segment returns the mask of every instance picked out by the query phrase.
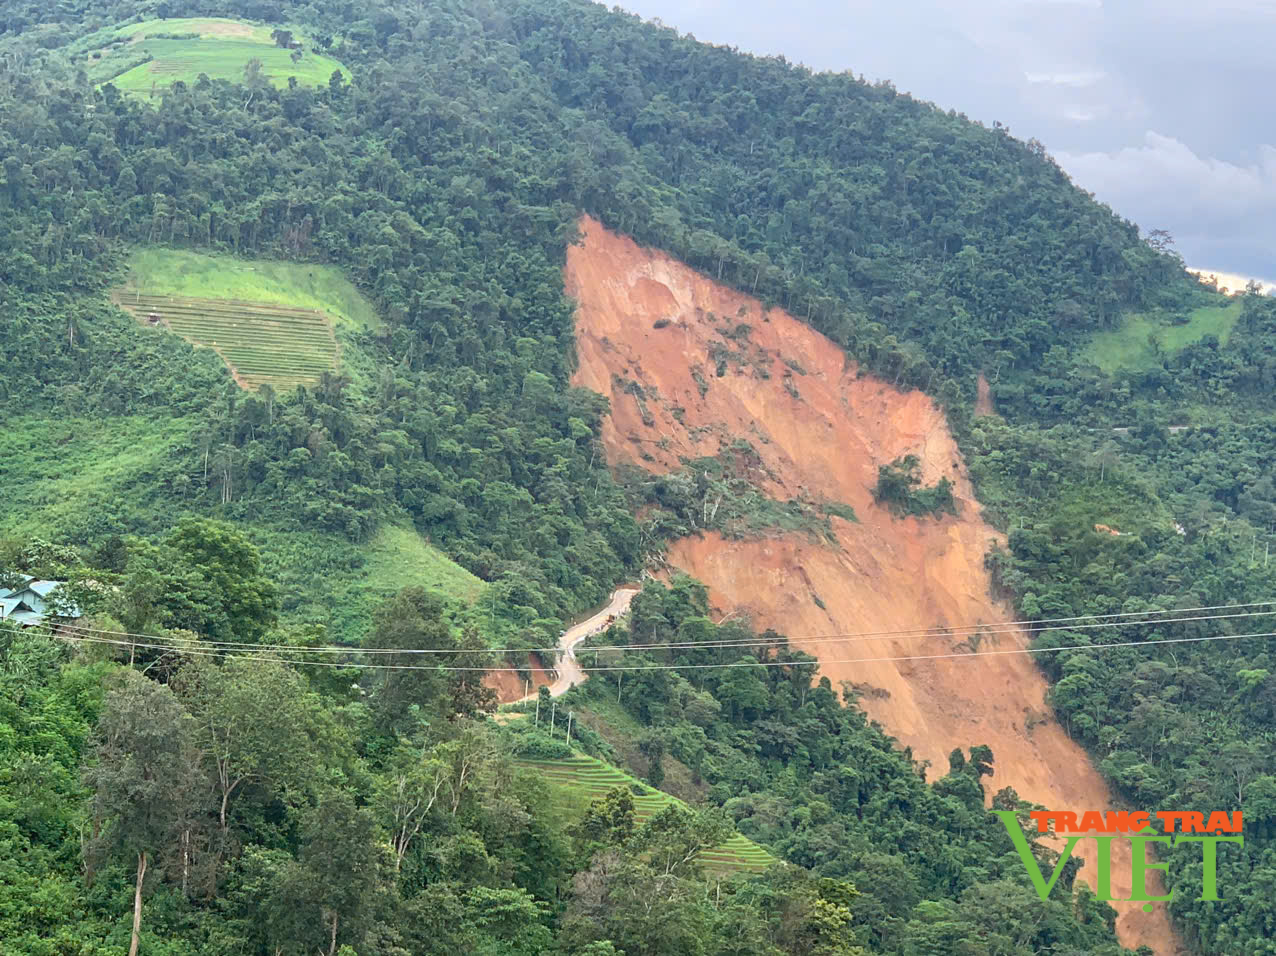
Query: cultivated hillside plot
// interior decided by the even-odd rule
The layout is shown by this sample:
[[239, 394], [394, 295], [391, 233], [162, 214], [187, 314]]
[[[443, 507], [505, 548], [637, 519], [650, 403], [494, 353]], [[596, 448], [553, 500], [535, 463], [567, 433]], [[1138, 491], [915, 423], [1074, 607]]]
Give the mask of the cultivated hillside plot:
[[262, 79], [282, 88], [293, 76], [301, 86], [326, 85], [335, 70], [349, 79], [349, 73], [336, 59], [314, 51], [309, 39], [294, 34], [295, 49], [280, 47], [272, 36], [272, 27], [221, 18], [187, 18], [149, 21], [101, 31], [74, 44], [73, 51], [82, 55], [94, 81], [111, 83], [121, 91], [149, 96], [163, 93], [176, 81], [194, 84], [202, 73], [212, 80], [245, 81], [245, 69], [251, 60], [260, 61]]
[[338, 348], [329, 319], [315, 310], [295, 309], [263, 303], [146, 294], [117, 292], [115, 301], [145, 323], [168, 328], [196, 346], [212, 348], [225, 361], [238, 385], [252, 391], [267, 383], [278, 392], [300, 385], [315, 386], [323, 372], [337, 370]]
[[[634, 794], [635, 811], [639, 823], [669, 805], [686, 806], [683, 802], [667, 793], [647, 787], [617, 768], [584, 754], [576, 754], [569, 758], [553, 760], [519, 760], [520, 764], [534, 770], [553, 785], [591, 801], [618, 787], [629, 789], [636, 786], [644, 792]], [[721, 846], [702, 851], [696, 857], [697, 861], [708, 869], [718, 871], [761, 871], [777, 861], [768, 851], [736, 832]]]
[[1225, 345], [1243, 309], [1242, 301], [1233, 302], [1199, 307], [1186, 314], [1185, 321], [1175, 324], [1139, 313], [1122, 316], [1118, 327], [1094, 335], [1083, 357], [1110, 374], [1120, 368], [1133, 369], [1159, 368], [1165, 355], [1172, 355], [1211, 334]]
[[[683, 265], [584, 220], [583, 243], [568, 248], [566, 287], [579, 304], [577, 330], [580, 364], [574, 382], [610, 397], [612, 413], [601, 431], [612, 464], [630, 463], [660, 474], [679, 467], [682, 459], [715, 456], [735, 438], [747, 438], [761, 458], [764, 490], [774, 498], [838, 501], [853, 507], [858, 523], [833, 516], [834, 544], [796, 533], [761, 539], [687, 538], [673, 544], [667, 559], [705, 583], [718, 610], [748, 612], [757, 628], [774, 628], [821, 661], [821, 673], [860, 688], [864, 710], [932, 766], [930, 779], [947, 772], [950, 751], [987, 743], [997, 759], [988, 795], [1009, 785], [1022, 797], [1056, 810], [1112, 808], [1113, 796], [1082, 750], [1049, 717], [1045, 679], [1028, 655], [905, 661], [882, 659], [937, 654], [968, 655], [976, 643], [965, 626], [1011, 620], [1012, 610], [992, 598], [984, 557], [1000, 536], [981, 520], [960, 453], [939, 408], [922, 392], [905, 393], [865, 375], [833, 343], [787, 314], [713, 282]], [[959, 515], [938, 519], [898, 518], [872, 500], [878, 467], [909, 453], [918, 457], [927, 486], [947, 476], [960, 503]], [[1146, 915], [1133, 904], [1119, 904], [1118, 933], [1128, 947], [1145, 943], [1162, 955], [1173, 935], [1163, 906]], [[1129, 889], [1128, 844], [1117, 842], [1127, 858], [1113, 858], [1112, 885], [1119, 896]], [[979, 650], [1021, 648], [1027, 636], [1015, 633], [983, 637]], [[1076, 852], [1087, 860], [1082, 877], [1095, 885], [1094, 842], [1080, 841]], [[898, 635], [901, 629], [956, 628], [920, 639]]]

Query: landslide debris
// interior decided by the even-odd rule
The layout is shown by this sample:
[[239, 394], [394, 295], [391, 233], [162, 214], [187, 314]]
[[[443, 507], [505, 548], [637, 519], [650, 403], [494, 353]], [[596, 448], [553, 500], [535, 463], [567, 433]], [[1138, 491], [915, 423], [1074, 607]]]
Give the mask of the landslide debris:
[[[1028, 654], [966, 658], [970, 651], [1026, 647], [1024, 633], [980, 634], [970, 626], [1011, 620], [1012, 609], [993, 598], [984, 555], [1002, 538], [982, 520], [963, 461], [941, 410], [923, 392], [904, 392], [861, 372], [834, 343], [779, 309], [771, 309], [587, 218], [581, 221], [582, 242], [568, 249], [566, 290], [576, 301], [579, 366], [573, 382], [609, 397], [612, 410], [601, 431], [611, 467], [636, 466], [656, 475], [677, 472], [690, 460], [721, 456], [743, 437], [756, 453], [755, 483], [776, 501], [811, 500], [845, 503], [859, 520], [831, 516], [831, 541], [793, 532], [732, 539], [712, 531], [676, 540], [667, 551], [668, 562], [706, 583], [717, 609], [749, 613], [757, 629], [775, 628], [819, 661], [836, 688], [844, 680], [861, 689], [860, 706], [940, 775], [953, 748], [987, 743], [997, 759], [989, 793], [1012, 786], [1020, 796], [1053, 809], [1103, 809], [1113, 806], [1112, 794], [1086, 754], [1047, 715], [1046, 681]], [[955, 513], [901, 516], [873, 496], [880, 468], [914, 455], [915, 474], [926, 488], [945, 482], [955, 501]], [[1118, 904], [1118, 937], [1129, 948], [1145, 944], [1161, 955], [1174, 937], [1163, 906], [1145, 914], [1136, 904]], [[1128, 844], [1113, 843], [1113, 888], [1128, 896]], [[1087, 860], [1082, 877], [1095, 884], [1094, 843], [1081, 840], [1076, 851]], [[900, 631], [948, 628], [921, 638]]]

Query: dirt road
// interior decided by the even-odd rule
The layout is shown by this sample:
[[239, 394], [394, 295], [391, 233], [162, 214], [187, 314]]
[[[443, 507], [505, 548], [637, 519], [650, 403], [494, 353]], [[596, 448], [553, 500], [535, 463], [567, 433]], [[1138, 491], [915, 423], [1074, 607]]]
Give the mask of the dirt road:
[[[621, 588], [614, 591], [609, 604], [587, 619], [567, 629], [561, 637], [558, 646], [561, 652], [557, 668], [557, 677], [549, 686], [550, 696], [555, 697], [561, 696], [575, 684], [583, 683], [587, 678], [575, 655], [575, 648], [588, 637], [606, 630], [615, 620], [627, 613], [632, 600], [640, 591], [635, 588]], [[537, 695], [532, 693], [520, 700], [531, 700]]]

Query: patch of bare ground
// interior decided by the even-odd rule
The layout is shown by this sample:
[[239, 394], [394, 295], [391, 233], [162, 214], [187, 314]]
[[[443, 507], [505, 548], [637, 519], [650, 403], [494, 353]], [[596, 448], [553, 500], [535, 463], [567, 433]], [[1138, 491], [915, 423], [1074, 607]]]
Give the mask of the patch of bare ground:
[[484, 674], [483, 684], [496, 691], [501, 703], [510, 703], [520, 700], [527, 694], [538, 690], [541, 685], [550, 685], [553, 681], [553, 674], [543, 668], [535, 655], [528, 655], [526, 666], [530, 674], [530, 682], [519, 674], [508, 670], [490, 671]]

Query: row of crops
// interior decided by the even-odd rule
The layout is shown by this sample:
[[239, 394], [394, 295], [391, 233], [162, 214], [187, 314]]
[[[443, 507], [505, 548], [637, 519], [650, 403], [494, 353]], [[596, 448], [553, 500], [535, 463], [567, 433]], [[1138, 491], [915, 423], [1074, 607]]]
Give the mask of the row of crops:
[[165, 327], [197, 346], [213, 348], [226, 363], [241, 386], [252, 391], [267, 383], [277, 391], [289, 390], [299, 385], [314, 386], [324, 371], [335, 371], [340, 357], [330, 321], [320, 312], [259, 303], [127, 293], [117, 296], [117, 301], [144, 323]]
[[[612, 789], [621, 787], [633, 790], [636, 814], [640, 822], [670, 804], [685, 805], [672, 795], [648, 787], [622, 771], [602, 761], [577, 752], [571, 758], [553, 759], [521, 759], [517, 763], [534, 770], [553, 785], [591, 801], [604, 796]], [[769, 852], [742, 835], [734, 833], [723, 845], [698, 853], [697, 860], [707, 868], [719, 871], [761, 871], [777, 861]]]

